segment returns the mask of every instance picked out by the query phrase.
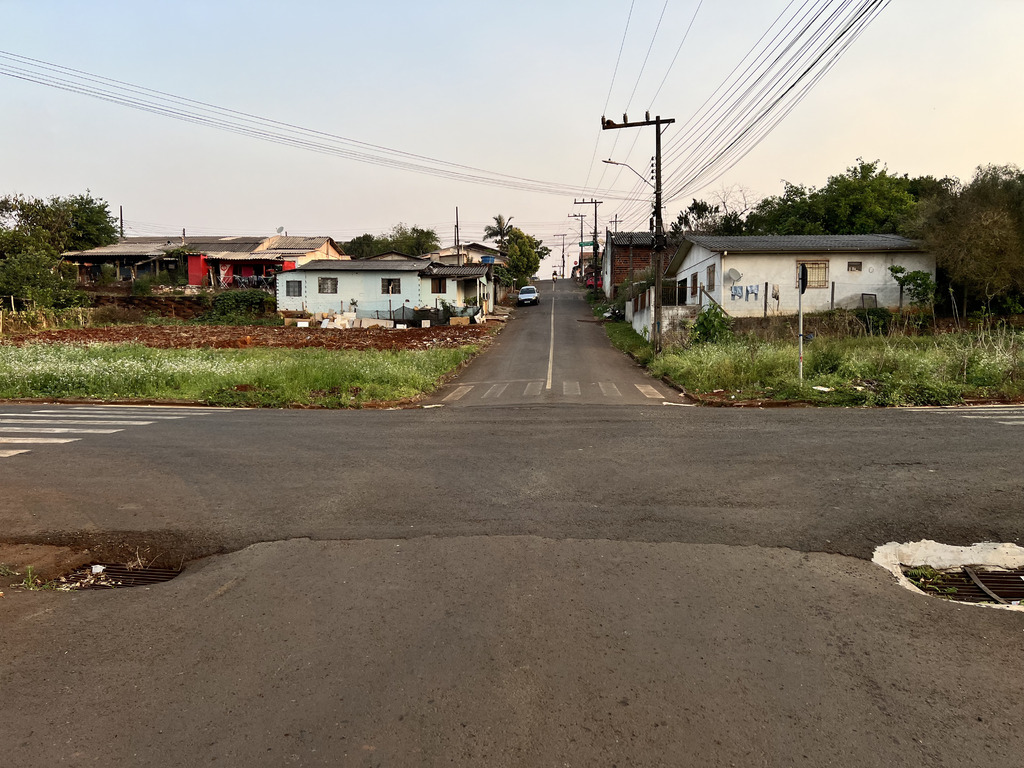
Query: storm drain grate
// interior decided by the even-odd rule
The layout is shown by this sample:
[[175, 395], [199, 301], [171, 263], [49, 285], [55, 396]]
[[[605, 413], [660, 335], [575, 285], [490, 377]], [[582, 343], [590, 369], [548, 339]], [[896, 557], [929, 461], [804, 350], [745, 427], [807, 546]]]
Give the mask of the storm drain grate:
[[1024, 569], [1010, 570], [983, 570], [978, 567], [965, 567], [946, 570], [936, 570], [926, 566], [912, 568], [902, 567], [905, 576], [917, 587], [928, 594], [964, 602], [1018, 605], [1024, 604]]
[[119, 564], [94, 564], [77, 570], [56, 580], [57, 588], [70, 590], [93, 589], [105, 589], [126, 587], [147, 586], [171, 580], [183, 571], [175, 569]]

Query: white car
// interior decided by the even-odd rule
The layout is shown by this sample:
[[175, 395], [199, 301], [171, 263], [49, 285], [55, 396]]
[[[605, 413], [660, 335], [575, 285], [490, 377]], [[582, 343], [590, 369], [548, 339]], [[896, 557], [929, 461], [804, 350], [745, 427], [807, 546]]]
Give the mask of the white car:
[[534, 304], [539, 306], [539, 294], [535, 286], [530, 285], [520, 289], [517, 299], [517, 305]]

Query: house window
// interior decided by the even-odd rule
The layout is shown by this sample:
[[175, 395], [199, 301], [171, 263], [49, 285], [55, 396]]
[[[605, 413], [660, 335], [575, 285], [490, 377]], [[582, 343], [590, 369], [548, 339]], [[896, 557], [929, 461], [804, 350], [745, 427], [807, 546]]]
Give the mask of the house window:
[[862, 272], [862, 262], [858, 261], [850, 261], [847, 266], [848, 268], [848, 272]]
[[447, 293], [446, 284], [446, 278], [440, 277], [441, 278], [435, 277], [431, 279], [431, 293], [438, 294], [442, 294]]
[[400, 278], [381, 278], [381, 293], [389, 295], [400, 294], [401, 292], [401, 282]]
[[690, 278], [690, 296], [697, 296], [698, 292], [698, 273], [694, 272]]
[[338, 294], [338, 278], [330, 278], [320, 277], [318, 280], [318, 294]]
[[715, 265], [709, 265], [707, 268], [707, 289], [710, 291], [715, 289]]
[[800, 285], [800, 269], [801, 265], [807, 266], [808, 276], [807, 288], [828, 288], [828, 260], [823, 261], [798, 261], [796, 267], [796, 288], [799, 289]]
[[285, 295], [291, 297], [298, 297], [302, 295], [302, 286], [301, 281], [295, 280], [287, 280], [285, 284]]

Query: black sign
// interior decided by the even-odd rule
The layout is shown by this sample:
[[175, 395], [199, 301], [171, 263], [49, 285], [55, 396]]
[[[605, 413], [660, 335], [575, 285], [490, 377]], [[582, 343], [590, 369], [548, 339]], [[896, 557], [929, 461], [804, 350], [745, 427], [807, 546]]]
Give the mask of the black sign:
[[800, 278], [799, 276], [800, 291], [801, 295], [805, 293], [807, 287], [808, 281], [808, 270], [806, 264], [800, 264]]

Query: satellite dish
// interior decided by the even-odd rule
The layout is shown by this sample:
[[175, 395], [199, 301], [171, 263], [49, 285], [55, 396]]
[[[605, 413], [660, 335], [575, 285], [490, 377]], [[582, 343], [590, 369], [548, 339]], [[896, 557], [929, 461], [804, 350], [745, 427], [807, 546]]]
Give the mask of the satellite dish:
[[734, 268], [730, 268], [726, 273], [726, 277], [730, 280], [734, 282], [739, 280], [742, 276], [741, 272]]
[[276, 230], [277, 234], [280, 235], [284, 232], [284, 228], [283, 226], [279, 226]]

